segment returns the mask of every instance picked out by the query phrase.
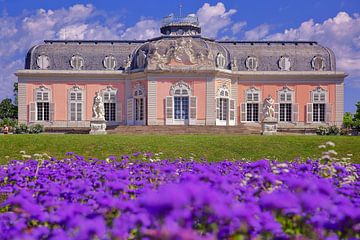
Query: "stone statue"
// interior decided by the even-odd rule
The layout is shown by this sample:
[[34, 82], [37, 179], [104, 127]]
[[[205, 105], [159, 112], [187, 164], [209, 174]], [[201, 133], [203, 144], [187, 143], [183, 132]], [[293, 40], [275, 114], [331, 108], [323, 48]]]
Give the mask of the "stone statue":
[[102, 95], [101, 97], [100, 92], [96, 92], [96, 96], [94, 97], [93, 108], [92, 107], [93, 113], [93, 118], [95, 119], [104, 120], [105, 118], [105, 112], [103, 100]]
[[264, 118], [275, 118], [275, 116], [274, 101], [271, 95], [269, 95], [264, 101], [263, 110]]

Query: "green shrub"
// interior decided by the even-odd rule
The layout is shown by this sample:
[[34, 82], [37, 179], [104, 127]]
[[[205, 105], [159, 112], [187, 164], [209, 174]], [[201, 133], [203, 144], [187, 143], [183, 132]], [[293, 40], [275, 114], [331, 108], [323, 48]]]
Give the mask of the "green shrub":
[[40, 124], [34, 124], [36, 125], [32, 125], [29, 127], [29, 131], [27, 131], [31, 134], [37, 134], [43, 132], [44, 132], [44, 126]]
[[14, 129], [14, 133], [19, 134], [23, 134], [28, 133], [28, 126], [26, 124], [22, 123], [21, 123], [17, 125], [16, 125]]
[[335, 125], [327, 127], [325, 126], [319, 126], [316, 131], [317, 135], [340, 135], [341, 131], [341, 129]]

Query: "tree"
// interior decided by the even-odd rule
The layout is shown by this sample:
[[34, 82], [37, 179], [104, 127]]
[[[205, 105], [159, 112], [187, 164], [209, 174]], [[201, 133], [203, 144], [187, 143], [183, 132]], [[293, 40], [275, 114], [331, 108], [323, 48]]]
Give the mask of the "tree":
[[360, 122], [360, 102], [359, 100], [356, 104], [357, 109], [353, 117], [353, 121], [359, 120]]
[[7, 99], [3, 99], [0, 104], [0, 119], [4, 119], [6, 118], [13, 119], [17, 119], [17, 106], [15, 106], [10, 98], [5, 98]]
[[353, 114], [349, 112], [346, 112], [343, 117], [343, 124], [345, 128], [351, 128], [353, 125]]

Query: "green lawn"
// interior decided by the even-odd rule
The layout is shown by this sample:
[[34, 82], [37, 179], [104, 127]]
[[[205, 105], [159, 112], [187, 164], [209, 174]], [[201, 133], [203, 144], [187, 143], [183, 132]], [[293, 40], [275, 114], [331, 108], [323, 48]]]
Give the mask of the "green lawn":
[[30, 154], [45, 152], [52, 156], [60, 158], [64, 157], [66, 152], [72, 151], [78, 154], [87, 157], [105, 158], [111, 155], [120, 156], [120, 155], [131, 154], [138, 151], [149, 151], [154, 153], [163, 152], [163, 158], [188, 157], [192, 156], [196, 159], [203, 157], [211, 161], [227, 159], [244, 159], [254, 160], [265, 158], [283, 160], [290, 160], [300, 157], [303, 159], [310, 157], [314, 158], [320, 156], [322, 150], [317, 147], [327, 141], [333, 141], [336, 145], [335, 149], [339, 154], [339, 156], [345, 156], [349, 153], [353, 154], [352, 161], [360, 164], [360, 137], [338, 136], [266, 136], [252, 135], [248, 136], [224, 135], [176, 135], [170, 136], [166, 135], [162, 136], [140, 135], [131, 136], [113, 135], [98, 136], [90, 135], [75, 135], [42, 134], [38, 135], [0, 135], [0, 163], [4, 163], [7, 161], [5, 156], [10, 156], [11, 160], [20, 157], [19, 151], [23, 150]]

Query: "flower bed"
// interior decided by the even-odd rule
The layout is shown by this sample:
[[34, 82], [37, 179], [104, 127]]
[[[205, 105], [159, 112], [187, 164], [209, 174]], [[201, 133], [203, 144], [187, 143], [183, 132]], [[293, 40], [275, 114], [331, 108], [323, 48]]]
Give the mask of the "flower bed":
[[[138, 153], [131, 157], [124, 156], [119, 160], [114, 157], [104, 160], [91, 159], [87, 160], [70, 152], [67, 158], [60, 160], [53, 159], [45, 160], [10, 161], [7, 165], [0, 167], [0, 193], [8, 195], [0, 201], [0, 239], [191, 239], [238, 239], [251, 237], [268, 238], [293, 238], [299, 236], [316, 239], [322, 239], [326, 237], [341, 238], [360, 237], [360, 183], [357, 177], [360, 173], [360, 166], [355, 164], [339, 165], [333, 163], [331, 168], [317, 161], [279, 163], [275, 161], [261, 160], [255, 162], [237, 161], [225, 161], [214, 163], [203, 161], [168, 160], [144, 161], [134, 159], [143, 156]], [[146, 154], [146, 158], [151, 158], [151, 154]]]

